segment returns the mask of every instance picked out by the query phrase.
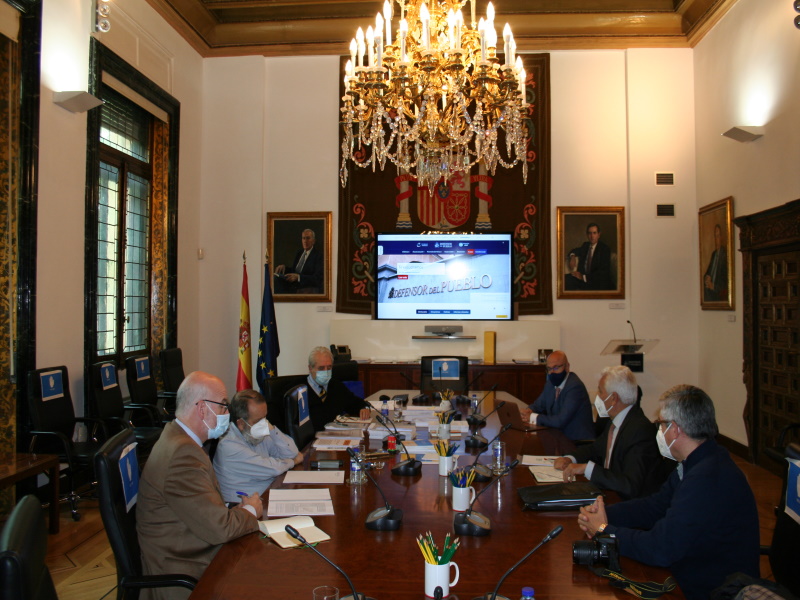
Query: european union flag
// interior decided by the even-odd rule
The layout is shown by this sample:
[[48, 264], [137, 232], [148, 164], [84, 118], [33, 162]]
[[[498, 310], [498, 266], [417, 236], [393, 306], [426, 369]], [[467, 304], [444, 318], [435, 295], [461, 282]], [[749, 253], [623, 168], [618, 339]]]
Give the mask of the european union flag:
[[264, 287], [257, 359], [256, 378], [262, 394], [267, 397], [265, 381], [270, 378], [277, 376], [277, 358], [280, 353], [280, 349], [270, 279], [269, 264], [265, 264]]

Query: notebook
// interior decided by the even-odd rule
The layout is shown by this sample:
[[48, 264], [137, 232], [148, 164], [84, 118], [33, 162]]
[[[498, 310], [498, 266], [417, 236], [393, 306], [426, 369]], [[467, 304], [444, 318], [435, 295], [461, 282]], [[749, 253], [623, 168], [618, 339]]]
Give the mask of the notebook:
[[512, 429], [523, 431], [533, 431], [545, 429], [545, 427], [535, 425], [528, 422], [523, 422], [518, 405], [513, 402], [506, 401], [504, 405], [498, 408], [497, 412], [501, 425], [511, 424]]

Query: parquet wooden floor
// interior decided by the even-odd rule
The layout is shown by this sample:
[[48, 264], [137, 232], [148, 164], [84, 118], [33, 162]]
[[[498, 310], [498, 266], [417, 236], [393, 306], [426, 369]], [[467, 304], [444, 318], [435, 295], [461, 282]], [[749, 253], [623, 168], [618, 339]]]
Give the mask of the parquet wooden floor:
[[[47, 563], [55, 582], [60, 600], [99, 600], [106, 597], [115, 598], [116, 575], [114, 559], [105, 534], [95, 500], [83, 500], [79, 506], [83, 517], [78, 523], [71, 520], [67, 505], [62, 505], [61, 530], [58, 535], [50, 536], [47, 559]], [[758, 506], [761, 529], [761, 544], [770, 544], [775, 520], [774, 507], [778, 502], [781, 489], [781, 479], [764, 469], [750, 464], [741, 459], [734, 457], [745, 473], [755, 494]], [[761, 576], [770, 577], [771, 573], [767, 559], [763, 556], [761, 566]]]

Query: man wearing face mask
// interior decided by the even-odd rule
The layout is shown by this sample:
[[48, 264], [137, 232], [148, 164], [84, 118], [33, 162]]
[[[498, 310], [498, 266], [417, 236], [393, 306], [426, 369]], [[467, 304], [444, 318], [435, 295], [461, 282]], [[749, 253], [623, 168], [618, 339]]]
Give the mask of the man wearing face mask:
[[358, 415], [362, 419], [370, 419], [369, 405], [350, 391], [342, 382], [331, 378], [333, 363], [333, 357], [329, 349], [323, 346], [317, 346], [311, 350], [308, 359], [308, 398], [310, 418], [315, 431], [322, 431], [326, 424], [332, 422], [338, 415], [345, 414], [354, 416]]
[[214, 459], [214, 467], [224, 501], [238, 503], [239, 499], [236, 492], [256, 493], [260, 496], [270, 485], [274, 478], [297, 465], [302, 463], [303, 457], [292, 438], [284, 434], [267, 421], [267, 405], [263, 396], [255, 390], [242, 390], [233, 397], [230, 404], [231, 424], [226, 434], [220, 439]]
[[529, 408], [520, 409], [521, 418], [537, 425], [559, 429], [571, 440], [589, 440], [595, 438], [590, 399], [584, 384], [576, 374], [570, 371], [570, 366], [565, 353], [561, 351], [555, 351], [546, 358], [547, 381], [541, 394]]
[[610, 419], [604, 430], [594, 443], [580, 446], [571, 455], [555, 459], [554, 468], [563, 470], [564, 482], [574, 481], [577, 475], [583, 475], [598, 487], [615, 491], [624, 499], [645, 496], [657, 490], [668, 473], [662, 466], [662, 459], [656, 441], [656, 429], [636, 403], [638, 392], [635, 376], [626, 365], [604, 368], [598, 384], [598, 394], [594, 401], [599, 417]]
[[669, 568], [688, 600], [705, 600], [731, 573], [740, 572], [755, 577], [759, 577], [759, 527], [755, 499], [747, 481], [726, 450], [717, 444], [714, 438], [718, 433], [713, 402], [700, 388], [679, 384], [661, 396], [657, 428], [657, 442], [662, 455], [680, 463], [656, 494], [606, 507], [599, 496], [593, 505], [581, 509], [578, 524], [590, 537], [600, 532], [616, 535], [620, 554], [650, 565]]
[[[207, 373], [197, 371], [189, 374], [178, 389], [176, 403], [176, 419], [166, 425], [161, 436], [153, 448], [140, 478], [137, 505], [137, 529], [144, 573], [148, 575], [183, 573], [199, 579], [222, 544], [228, 541], [258, 530], [258, 520], [262, 515], [262, 504], [258, 494], [245, 497], [237, 507], [229, 509], [223, 499], [210, 461], [202, 446], [205, 441], [218, 438], [227, 430], [229, 421], [227, 395], [225, 387], [221, 380]], [[142, 599], [186, 599], [191, 591], [180, 588], [142, 590]]]

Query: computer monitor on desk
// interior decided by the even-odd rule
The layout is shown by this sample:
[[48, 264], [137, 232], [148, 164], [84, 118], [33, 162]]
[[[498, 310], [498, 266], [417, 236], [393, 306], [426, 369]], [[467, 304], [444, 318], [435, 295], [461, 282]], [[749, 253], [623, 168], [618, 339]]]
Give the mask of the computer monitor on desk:
[[464, 356], [438, 355], [436, 356], [422, 356], [421, 363], [420, 391], [424, 393], [439, 392], [446, 390], [451, 390], [457, 394], [467, 393], [468, 381], [468, 358]]

